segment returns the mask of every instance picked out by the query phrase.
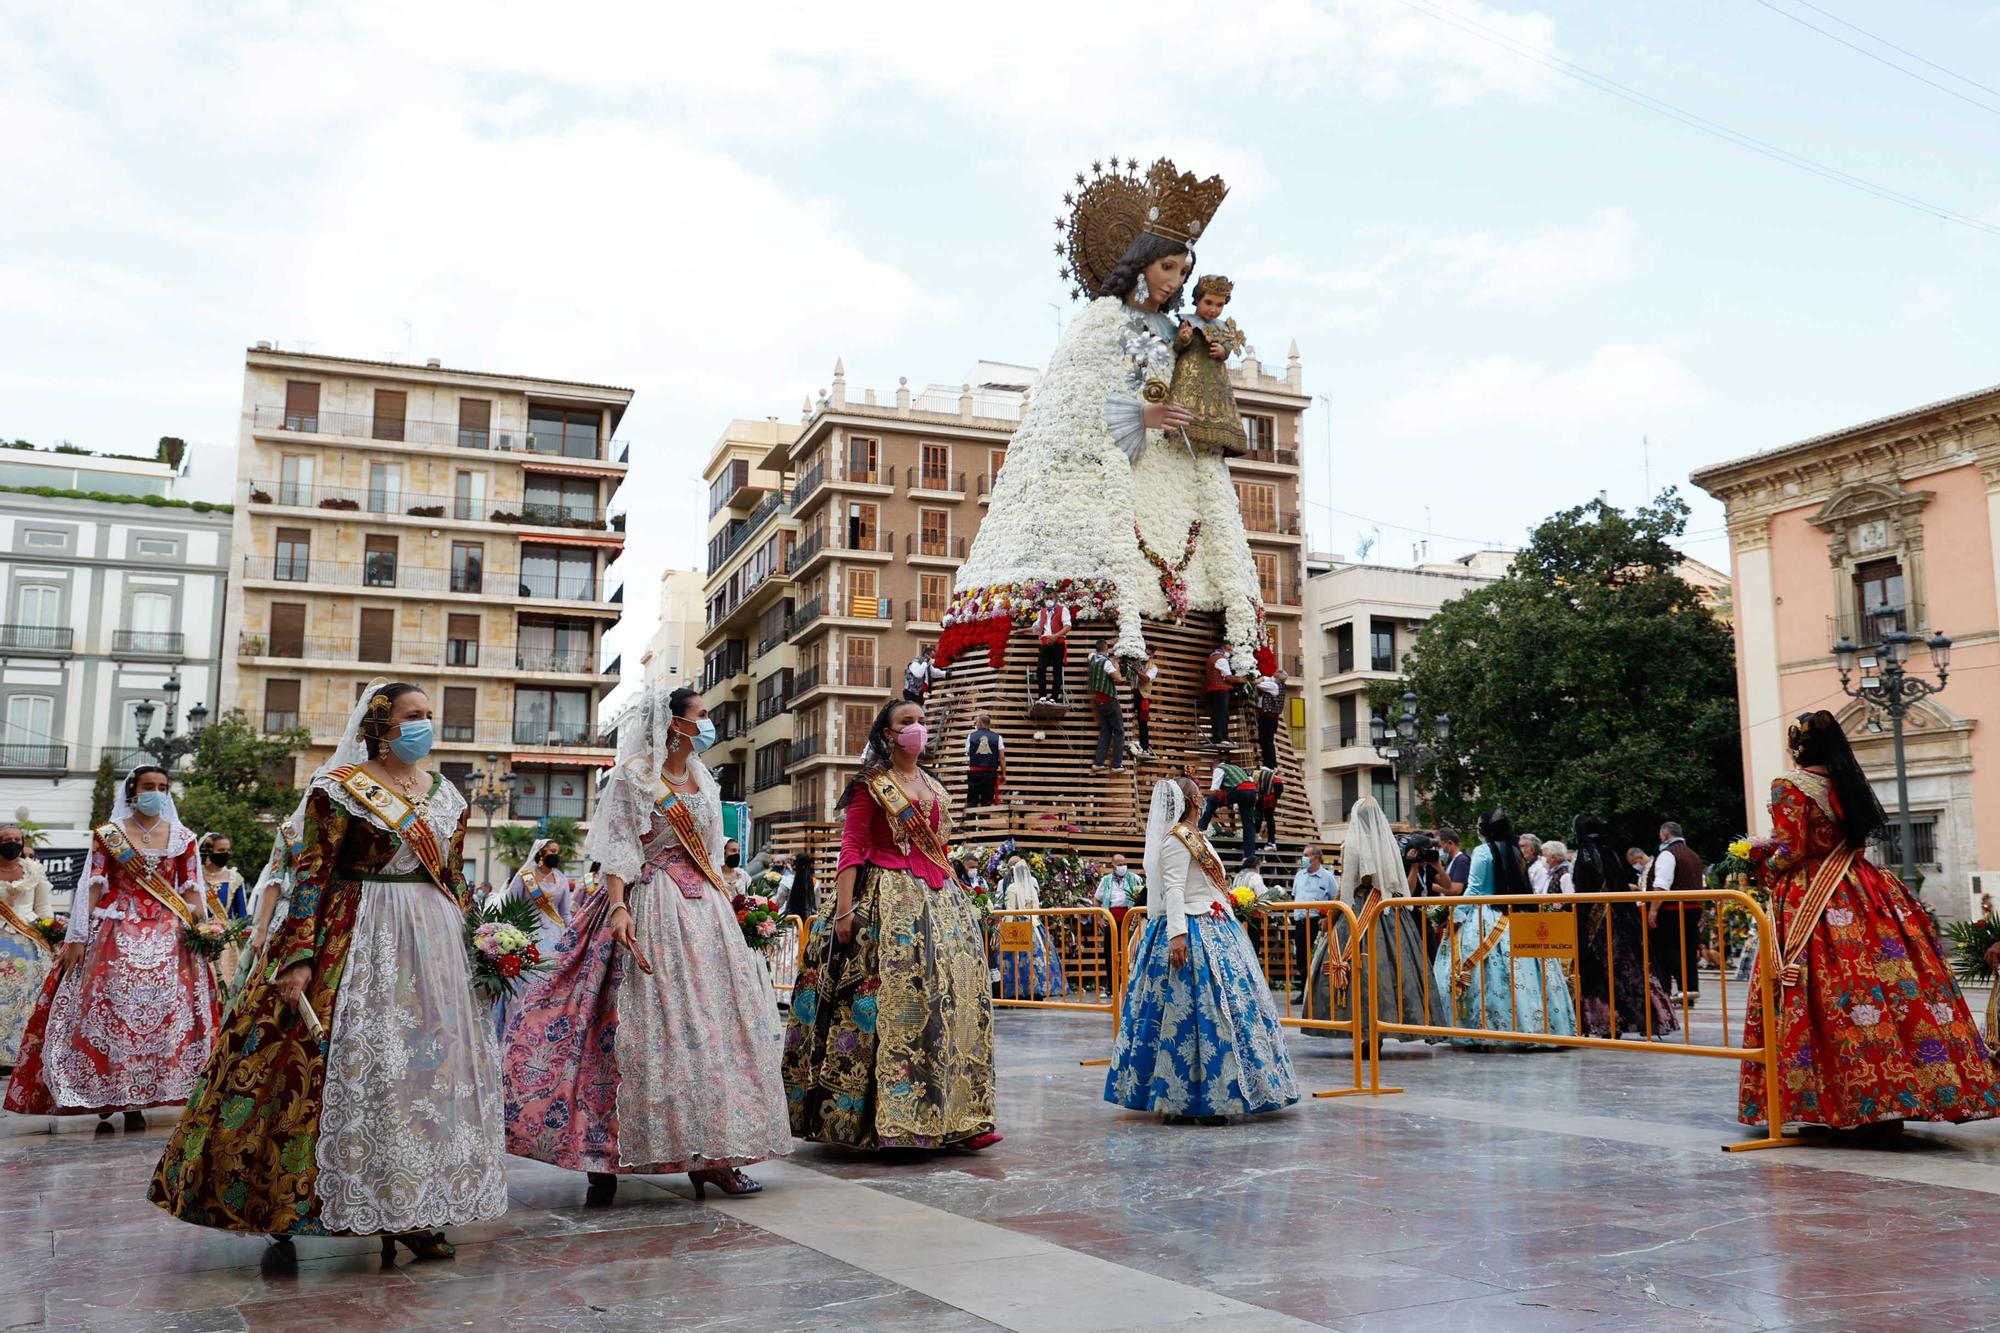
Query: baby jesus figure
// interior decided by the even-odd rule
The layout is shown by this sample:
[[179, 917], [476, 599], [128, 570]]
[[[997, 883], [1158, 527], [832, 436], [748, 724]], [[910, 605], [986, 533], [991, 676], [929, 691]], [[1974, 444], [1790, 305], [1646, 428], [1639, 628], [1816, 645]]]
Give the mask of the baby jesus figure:
[[1234, 284], [1220, 274], [1199, 277], [1194, 293], [1195, 314], [1183, 318], [1173, 343], [1175, 366], [1167, 400], [1185, 409], [1193, 419], [1182, 429], [1190, 444], [1234, 457], [1248, 452], [1248, 445], [1229, 379], [1227, 358], [1243, 349], [1245, 338], [1232, 319], [1223, 319], [1223, 312], [1232, 294]]

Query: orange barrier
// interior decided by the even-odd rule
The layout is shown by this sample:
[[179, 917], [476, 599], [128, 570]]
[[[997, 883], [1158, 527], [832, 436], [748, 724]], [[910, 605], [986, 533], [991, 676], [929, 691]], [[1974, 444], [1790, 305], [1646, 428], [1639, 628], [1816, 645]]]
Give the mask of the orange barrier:
[[797, 915], [787, 915], [781, 918], [777, 940], [764, 953], [766, 965], [770, 973], [774, 990], [788, 1001], [799, 974], [803, 969], [807, 936], [804, 918]]
[[[1309, 974], [1306, 963], [1320, 939], [1335, 939], [1336, 922], [1344, 922], [1351, 941], [1359, 928], [1351, 908], [1339, 901], [1268, 901], [1261, 904], [1244, 926], [1269, 986], [1278, 993], [1282, 1026], [1347, 1035], [1354, 1043], [1351, 1086], [1316, 1092], [1318, 1098], [1349, 1096], [1366, 1091], [1362, 1084], [1361, 1042], [1357, 1040], [1359, 1008], [1350, 1003], [1348, 1019], [1336, 1019], [1330, 1014], [1314, 1016], [1310, 1007], [1316, 975]], [[1353, 976], [1341, 981], [1339, 974], [1347, 953], [1327, 948], [1320, 971], [1327, 983], [1327, 993], [1337, 1006], [1340, 997], [1349, 993]], [[1142, 908], [1135, 908], [1125, 917], [1120, 951], [1129, 984], [1133, 954], [1148, 919]], [[1291, 997], [1295, 989], [1301, 993], [1301, 1010], [1295, 1014]]]
[[[1026, 909], [993, 909], [989, 929], [988, 959], [994, 978], [994, 1006], [1109, 1014], [1115, 1039], [1120, 1016], [1126, 973], [1117, 922], [1109, 910], [1094, 906]], [[1108, 1060], [1083, 1060], [1084, 1065], [1108, 1064]]]
[[[1783, 1136], [1776, 1030], [1776, 933], [1765, 911], [1743, 891], [1702, 889], [1683, 892], [1638, 892], [1376, 899], [1367, 908], [1359, 926], [1359, 955], [1366, 978], [1362, 990], [1373, 996], [1377, 983], [1374, 937], [1388, 910], [1446, 908], [1451, 911], [1444, 928], [1454, 971], [1463, 965], [1473, 970], [1505, 934], [1512, 957], [1538, 960], [1575, 958], [1580, 947], [1575, 905], [1716, 903], [1718, 939], [1723, 915], [1731, 911], [1748, 912], [1759, 937], [1761, 959], [1755, 982], [1763, 1018], [1764, 1045], [1754, 1048], [1729, 1045], [1727, 967], [1716, 974], [1723, 1011], [1723, 1046], [1695, 1043], [1686, 980], [1697, 966], [1682, 948], [1681, 1042], [1653, 1041], [1651, 1003], [1643, 1004], [1645, 1040], [1565, 1034], [1550, 1030], [1546, 1000], [1549, 982], [1547, 968], [1536, 968], [1544, 998], [1540, 1031], [1461, 1025], [1454, 1020], [1476, 1013], [1478, 1021], [1486, 1019], [1483, 984], [1476, 1005], [1461, 1003], [1452, 992], [1441, 996], [1445, 1014], [1426, 1014], [1424, 1023], [1376, 1018], [1376, 1031], [1386, 1034], [1670, 1054], [1754, 1062], [1763, 1065], [1768, 1125], [1765, 1138], [1723, 1145], [1727, 1152], [1785, 1146], [1797, 1141]], [[1462, 957], [1457, 931], [1458, 911], [1475, 907], [1494, 909], [1498, 921], [1475, 948]], [[1615, 979], [1618, 969], [1609, 911], [1605, 921], [1607, 1002], [1616, 1013]], [[1380, 1085], [1380, 1057], [1372, 1042], [1366, 1044], [1370, 1093], [1401, 1092]], [[1651, 976], [1651, 941], [1641, 934], [1641, 971]], [[1563, 977], [1574, 997], [1580, 983], [1573, 971]], [[1684, 914], [1678, 926], [1686, 940], [1688, 932]], [[1426, 952], [1426, 965], [1437, 955]]]

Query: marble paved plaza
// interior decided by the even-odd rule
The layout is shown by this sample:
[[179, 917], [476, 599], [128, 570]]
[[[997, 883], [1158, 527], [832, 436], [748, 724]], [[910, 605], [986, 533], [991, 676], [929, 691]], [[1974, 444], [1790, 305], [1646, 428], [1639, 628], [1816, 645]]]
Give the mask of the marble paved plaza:
[[[456, 1261], [383, 1269], [373, 1241], [301, 1241], [296, 1274], [261, 1272], [262, 1241], [176, 1224], [145, 1203], [145, 1185], [165, 1132], [95, 1134], [91, 1124], [0, 1116], [0, 1326], [137, 1330], [498, 1329], [877, 1330], [1191, 1330], [1982, 1329], [2000, 1324], [2000, 1126], [1916, 1130], [1884, 1149], [1804, 1148], [1733, 1156], [1734, 1064], [1590, 1052], [1479, 1054], [1391, 1043], [1388, 1071], [1405, 1096], [1314, 1101], [1250, 1124], [1170, 1128], [1101, 1103], [1102, 1072], [1076, 1062], [1105, 1048], [1105, 1023], [1084, 1016], [1002, 1012], [998, 1046], [1004, 1143], [989, 1153], [893, 1166], [810, 1147], [756, 1170], [768, 1188], [758, 1199], [695, 1204], [682, 1177], [627, 1185], [611, 1208], [585, 1209], [581, 1178], [514, 1161], [511, 1210], [499, 1221], [459, 1230]], [[1307, 1086], [1329, 1087], [1345, 1075], [1345, 1044], [1294, 1040]]]

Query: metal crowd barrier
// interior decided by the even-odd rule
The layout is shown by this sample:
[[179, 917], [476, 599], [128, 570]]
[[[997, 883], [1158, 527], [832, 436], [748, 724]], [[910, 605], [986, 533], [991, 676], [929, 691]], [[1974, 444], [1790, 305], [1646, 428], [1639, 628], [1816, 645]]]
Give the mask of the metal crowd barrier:
[[764, 953], [774, 990], [788, 1002], [798, 976], [803, 968], [807, 935], [804, 918], [797, 915], [787, 915], [781, 918], [778, 938]]
[[[1495, 909], [1501, 916], [1515, 967], [1523, 959], [1533, 960], [1543, 993], [1541, 1030], [1463, 1026], [1454, 1021], [1466, 1007], [1455, 1002], [1448, 973], [1443, 1015], [1429, 1013], [1429, 990], [1425, 990], [1423, 1022], [1377, 1017], [1373, 1028], [1380, 1034], [1661, 1053], [1754, 1062], [1763, 1066], [1767, 1123], [1765, 1138], [1723, 1145], [1727, 1152], [1786, 1146], [1796, 1141], [1783, 1136], [1777, 1040], [1775, 968], [1767, 963], [1779, 957], [1775, 931], [1766, 912], [1742, 890], [1702, 890], [1679, 892], [1633, 892], [1532, 895], [1377, 898], [1365, 911], [1358, 930], [1364, 994], [1372, 996], [1377, 987], [1375, 933], [1390, 910], [1448, 908], [1443, 947], [1453, 949], [1453, 971], [1464, 961], [1478, 968], [1480, 959], [1457, 957], [1456, 910], [1475, 906]], [[1610, 1038], [1581, 1035], [1583, 1008], [1577, 971], [1580, 946], [1576, 905], [1591, 904], [1716, 904], [1716, 941], [1724, 939], [1723, 919], [1732, 910], [1749, 914], [1765, 964], [1757, 968], [1754, 984], [1763, 1019], [1764, 1045], [1753, 1048], [1729, 1045], [1728, 973], [1725, 967], [1715, 974], [1722, 1011], [1722, 1046], [1694, 1042], [1687, 981], [1699, 968], [1686, 946], [1700, 934], [1689, 929], [1685, 914], [1677, 910], [1682, 984], [1680, 1042], [1654, 1040], [1650, 999], [1642, 1003], [1644, 1041], [1614, 1035], [1622, 1026], [1614, 1016]], [[1579, 1026], [1576, 1035], [1551, 1031], [1548, 1016], [1548, 960], [1570, 963], [1560, 984], [1570, 991]], [[1610, 911], [1605, 912], [1607, 1003], [1615, 1016], [1617, 961]], [[1367, 1047], [1367, 1092], [1386, 1095], [1402, 1089], [1381, 1086], [1380, 1057], [1373, 1042], [1356, 1042]], [[1641, 976], [1652, 977], [1650, 932], [1640, 932]], [[1483, 1022], [1485, 995], [1481, 985], [1476, 1013]], [[1389, 954], [1400, 967], [1400, 952]]]
[[[1114, 1040], [1120, 1019], [1126, 972], [1117, 923], [1110, 910], [1094, 906], [1027, 909], [993, 909], [989, 927], [989, 965], [996, 974], [993, 1003], [997, 1006], [1109, 1014]], [[1107, 1059], [1081, 1061], [1086, 1066], [1109, 1063]]]

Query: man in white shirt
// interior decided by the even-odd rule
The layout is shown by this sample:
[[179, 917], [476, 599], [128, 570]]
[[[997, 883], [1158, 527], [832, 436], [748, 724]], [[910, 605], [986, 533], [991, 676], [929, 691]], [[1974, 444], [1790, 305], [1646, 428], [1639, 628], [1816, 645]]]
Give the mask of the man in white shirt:
[[1126, 856], [1120, 852], [1113, 854], [1110, 871], [1101, 877], [1094, 898], [1096, 905], [1107, 909], [1118, 923], [1122, 924], [1123, 919], [1132, 906], [1133, 892], [1140, 882], [1139, 877], [1128, 869]]
[[904, 700], [923, 704], [932, 685], [947, 676], [947, 672], [936, 665], [933, 659], [934, 644], [926, 643], [921, 646], [917, 659], [911, 662], [906, 669], [904, 684]]
[[1071, 610], [1052, 598], [1044, 600], [1037, 614], [1036, 627], [1038, 650], [1034, 681], [1034, 694], [1037, 702], [1053, 702], [1063, 696], [1067, 637], [1072, 621]]
[[[1292, 897], [1295, 902], [1333, 901], [1339, 899], [1338, 877], [1325, 865], [1321, 848], [1316, 844], [1307, 844], [1305, 862], [1295, 874], [1292, 884]], [[1298, 980], [1296, 989], [1301, 1000], [1306, 983], [1315, 924], [1323, 919], [1311, 913], [1300, 912], [1293, 914], [1294, 974]]]

